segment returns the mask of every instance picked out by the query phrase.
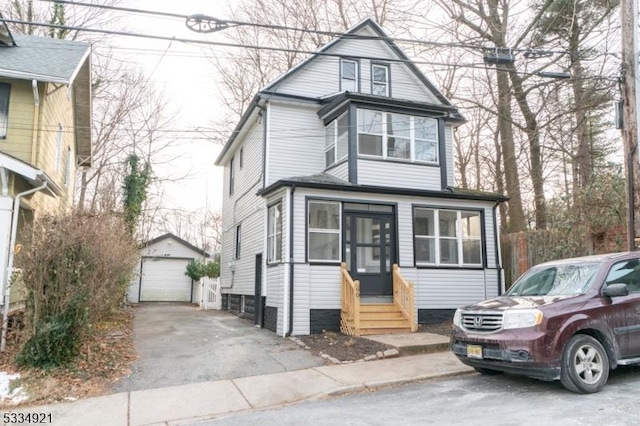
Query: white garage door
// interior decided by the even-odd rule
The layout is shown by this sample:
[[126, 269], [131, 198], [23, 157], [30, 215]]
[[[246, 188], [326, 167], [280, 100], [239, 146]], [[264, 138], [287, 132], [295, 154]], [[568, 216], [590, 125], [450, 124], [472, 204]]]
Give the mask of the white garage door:
[[191, 289], [192, 285], [191, 280], [185, 273], [188, 260], [183, 259], [161, 258], [146, 258], [142, 260], [142, 272], [140, 288], [140, 301], [164, 301], [187, 302], [191, 302]]

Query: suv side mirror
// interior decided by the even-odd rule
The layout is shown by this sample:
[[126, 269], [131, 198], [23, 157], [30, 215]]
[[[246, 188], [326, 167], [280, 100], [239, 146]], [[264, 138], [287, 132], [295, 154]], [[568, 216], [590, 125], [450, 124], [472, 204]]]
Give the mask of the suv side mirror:
[[604, 289], [603, 293], [605, 296], [612, 297], [627, 296], [629, 293], [628, 289], [627, 284], [623, 283], [611, 283]]

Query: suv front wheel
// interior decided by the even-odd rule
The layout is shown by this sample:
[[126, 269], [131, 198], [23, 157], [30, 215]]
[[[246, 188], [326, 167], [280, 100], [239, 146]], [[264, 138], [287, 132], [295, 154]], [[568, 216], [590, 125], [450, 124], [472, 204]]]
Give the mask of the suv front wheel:
[[567, 390], [577, 393], [595, 393], [600, 391], [605, 385], [608, 379], [609, 373], [609, 361], [605, 350], [598, 340], [590, 336], [582, 334], [577, 334], [572, 337], [567, 344], [564, 350], [561, 369], [561, 382]]

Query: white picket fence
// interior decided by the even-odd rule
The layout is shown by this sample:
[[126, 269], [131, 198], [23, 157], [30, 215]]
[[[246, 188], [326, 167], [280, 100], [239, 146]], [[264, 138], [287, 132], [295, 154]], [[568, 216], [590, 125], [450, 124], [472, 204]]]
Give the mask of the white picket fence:
[[199, 284], [200, 288], [200, 292], [199, 304], [202, 309], [222, 309], [221, 298], [220, 278], [216, 278], [214, 279], [205, 277], [201, 279]]

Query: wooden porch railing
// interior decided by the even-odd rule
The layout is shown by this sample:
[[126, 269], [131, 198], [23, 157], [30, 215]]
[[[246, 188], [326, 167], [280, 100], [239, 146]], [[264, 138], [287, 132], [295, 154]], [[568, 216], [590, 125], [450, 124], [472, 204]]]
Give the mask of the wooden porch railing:
[[414, 305], [415, 293], [413, 283], [406, 281], [400, 272], [398, 265], [394, 263], [393, 268], [393, 300], [395, 305], [401, 310], [403, 314], [408, 320], [411, 326], [411, 331], [414, 332], [417, 330], [417, 325], [415, 319], [415, 309]]
[[342, 263], [341, 268], [342, 295], [341, 326], [341, 332], [346, 335], [351, 335], [355, 336], [359, 335], [360, 323], [360, 282], [357, 280], [353, 280], [348, 271], [345, 263]]

